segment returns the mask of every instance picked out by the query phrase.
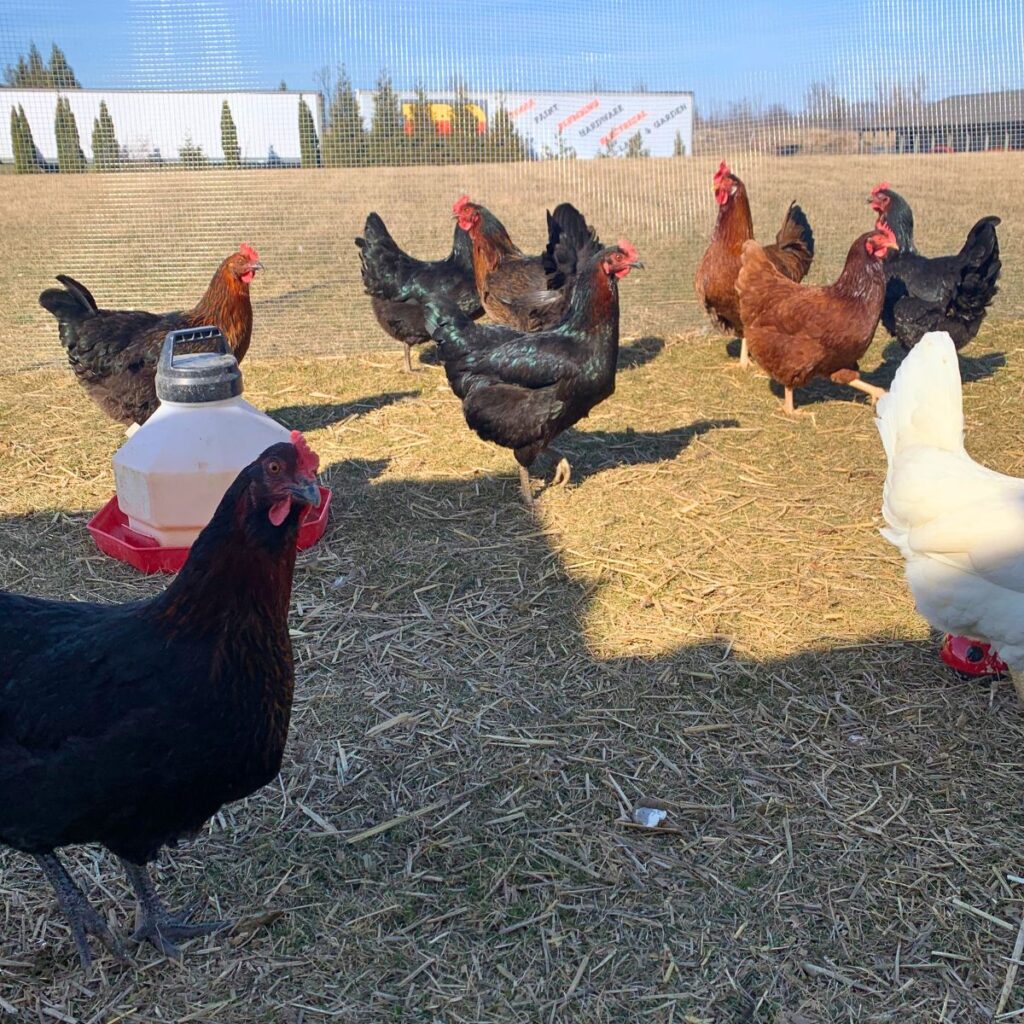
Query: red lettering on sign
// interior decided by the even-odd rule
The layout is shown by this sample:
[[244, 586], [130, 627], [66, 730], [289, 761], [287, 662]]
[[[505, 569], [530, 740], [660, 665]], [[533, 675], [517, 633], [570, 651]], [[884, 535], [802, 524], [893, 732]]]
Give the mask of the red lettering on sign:
[[536, 102], [535, 99], [531, 98], [514, 110], [510, 111], [510, 116], [514, 118], [520, 116], [536, 106]]
[[558, 133], [560, 133], [566, 128], [584, 117], [589, 113], [598, 108], [600, 100], [594, 99], [570, 115], [558, 124]]
[[646, 111], [641, 111], [614, 128], [605, 136], [600, 139], [601, 145], [606, 145], [627, 130], [649, 116]]

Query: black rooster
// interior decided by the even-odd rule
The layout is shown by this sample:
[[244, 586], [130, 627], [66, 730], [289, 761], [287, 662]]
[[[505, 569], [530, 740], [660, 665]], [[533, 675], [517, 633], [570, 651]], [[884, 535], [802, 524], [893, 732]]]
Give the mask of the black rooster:
[[872, 191], [867, 201], [879, 215], [879, 223], [888, 224], [895, 236], [899, 247], [885, 261], [887, 288], [881, 320], [887, 331], [908, 351], [929, 331], [942, 331], [949, 334], [958, 350], [975, 337], [995, 295], [1001, 266], [996, 228], [1001, 219], [994, 216], [984, 217], [975, 224], [959, 254], [927, 259], [915, 249], [913, 213], [905, 199], [882, 182]]
[[415, 303], [395, 301], [391, 296], [414, 282], [425, 291], [448, 296], [467, 317], [476, 319], [484, 315], [473, 275], [472, 244], [467, 233], [456, 224], [450, 255], [441, 260], [423, 261], [406, 254], [396, 243], [378, 214], [372, 211], [366, 219], [363, 235], [354, 240], [359, 249], [363, 279], [376, 319], [385, 332], [404, 344], [405, 370], [412, 372], [411, 347], [431, 339], [424, 325], [422, 307]]
[[[557, 436], [583, 418], [614, 391], [619, 338], [618, 280], [640, 264], [634, 246], [624, 241], [594, 253], [582, 267], [564, 318], [554, 329], [528, 334], [503, 325], [476, 325], [445, 299], [424, 293], [406, 296], [425, 303], [427, 326], [438, 347], [451, 388], [462, 401], [466, 422], [481, 438], [512, 449], [520, 468], [520, 482], [526, 503], [533, 504], [528, 469]], [[563, 456], [553, 482], [567, 484], [572, 469]]]
[[72, 844], [100, 843], [121, 859], [138, 898], [143, 918], [132, 939], [150, 942], [167, 955], [178, 955], [175, 942], [226, 927], [222, 922], [192, 924], [189, 915], [172, 915], [160, 901], [146, 868], [162, 847], [199, 830], [225, 803], [244, 798], [272, 780], [279, 771], [288, 731], [295, 675], [287, 621], [300, 517], [308, 504], [318, 504], [317, 459], [296, 431], [292, 443], [276, 443], [238, 475], [195, 543], [178, 577], [156, 598], [118, 605], [52, 601], [0, 592], [0, 842], [34, 856], [54, 888], [84, 966], [90, 965], [89, 933], [120, 957], [121, 945], [60, 863], [54, 850]]

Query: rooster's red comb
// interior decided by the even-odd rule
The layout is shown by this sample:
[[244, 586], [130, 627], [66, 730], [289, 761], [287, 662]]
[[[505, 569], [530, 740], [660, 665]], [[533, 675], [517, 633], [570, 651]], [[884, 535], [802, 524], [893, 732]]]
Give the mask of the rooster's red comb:
[[298, 458], [298, 468], [301, 473], [310, 477], [315, 477], [319, 467], [319, 457], [309, 446], [302, 433], [293, 429], [290, 434], [290, 439], [297, 452]]
[[873, 196], [885, 191], [889, 190], [890, 186], [888, 182], [881, 182], [872, 189], [870, 194]]
[[629, 261], [633, 262], [637, 259], [638, 253], [637, 249], [627, 240], [621, 239], [617, 244], [619, 249], [623, 252]]
[[252, 262], [259, 262], [259, 256], [255, 249], [250, 245], [246, 243], [239, 244], [239, 252]]
[[452, 209], [455, 216], [459, 216], [465, 207], [470, 204], [470, 197], [464, 194], [457, 199], [453, 205]]
[[718, 169], [715, 174], [713, 180], [714, 184], [718, 184], [728, 176], [731, 176], [731, 172], [726, 162], [723, 160], [720, 164]]

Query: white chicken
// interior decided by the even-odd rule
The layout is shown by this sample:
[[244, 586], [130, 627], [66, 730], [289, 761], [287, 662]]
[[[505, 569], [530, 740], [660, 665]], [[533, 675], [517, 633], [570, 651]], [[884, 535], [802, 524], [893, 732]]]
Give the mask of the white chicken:
[[974, 462], [965, 450], [961, 384], [956, 350], [948, 333], [927, 333], [904, 360], [887, 395], [878, 401], [876, 422], [888, 459], [882, 511], [888, 527], [880, 531], [906, 558], [906, 574], [918, 611], [937, 629], [990, 643], [1009, 668], [1019, 697], [1024, 701], [1024, 480], [995, 472]]

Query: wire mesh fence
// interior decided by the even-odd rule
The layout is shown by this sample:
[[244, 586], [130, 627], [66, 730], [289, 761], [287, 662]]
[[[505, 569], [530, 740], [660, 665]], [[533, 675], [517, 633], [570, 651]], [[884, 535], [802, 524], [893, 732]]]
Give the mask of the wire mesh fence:
[[1021, 6], [1011, 0], [908, 2], [750, 4], [727, 15], [709, 0], [680, 5], [660, 0], [550, 6], [525, 0], [480, 7], [465, 0], [253, 0], [243, 8], [222, 0], [111, 0], [98, 4], [5, 2], [0, 9], [0, 64], [6, 69], [0, 116], [0, 227], [7, 256], [0, 264], [0, 284], [9, 301], [0, 322], [0, 373], [61, 361], [56, 326], [36, 298], [58, 272], [86, 283], [102, 307], [166, 310], [193, 306], [222, 258], [244, 240], [257, 248], [267, 271], [253, 284], [254, 334], [251, 355], [331, 355], [393, 344], [376, 326], [360, 283], [354, 238], [371, 208], [381, 213], [400, 245], [419, 257], [440, 256], [451, 242], [451, 201], [464, 192], [494, 211], [523, 250], [538, 252], [544, 243], [544, 209], [573, 201], [607, 240], [630, 237], [650, 269], [630, 283], [624, 303], [624, 329], [630, 335], [671, 335], [702, 323], [692, 292], [693, 268], [715, 218], [710, 175], [727, 158], [749, 187], [758, 237], [774, 236], [789, 200], [797, 198], [813, 223], [819, 249], [810, 280], [835, 277], [851, 240], [872, 223], [863, 196], [878, 180], [888, 180], [912, 201], [920, 248], [928, 254], [956, 250], [978, 216], [1000, 214], [1004, 275], [993, 316], [1024, 315], [1024, 285], [1017, 273], [1024, 240], [1012, 215], [1024, 137], [1024, 24]]

